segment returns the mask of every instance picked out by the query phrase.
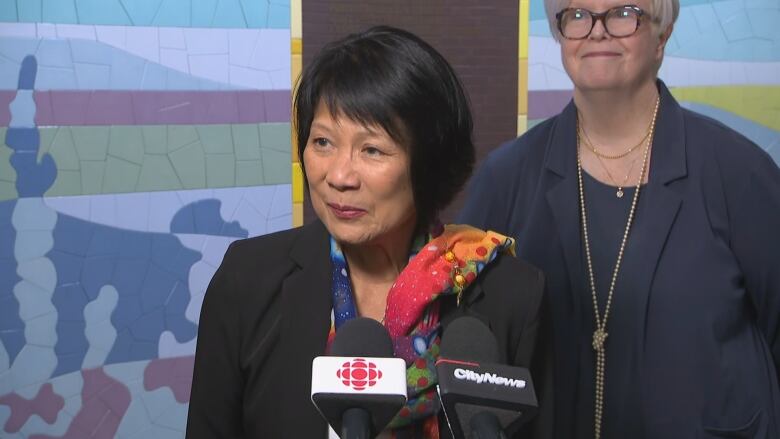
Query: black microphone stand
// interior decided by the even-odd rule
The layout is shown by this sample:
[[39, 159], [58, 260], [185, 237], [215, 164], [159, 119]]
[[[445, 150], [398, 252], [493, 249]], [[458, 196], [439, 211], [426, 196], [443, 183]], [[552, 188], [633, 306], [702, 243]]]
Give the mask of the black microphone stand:
[[372, 439], [371, 430], [372, 423], [369, 412], [362, 408], [355, 407], [345, 410], [342, 416], [342, 425], [340, 439]]

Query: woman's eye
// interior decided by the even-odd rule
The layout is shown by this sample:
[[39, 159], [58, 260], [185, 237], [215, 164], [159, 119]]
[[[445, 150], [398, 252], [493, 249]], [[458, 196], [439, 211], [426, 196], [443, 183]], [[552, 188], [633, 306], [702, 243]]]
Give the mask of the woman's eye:
[[329, 141], [325, 138], [319, 137], [313, 139], [313, 144], [316, 146], [321, 147], [325, 147], [329, 145]]
[[364, 148], [364, 151], [367, 155], [372, 156], [379, 156], [384, 155], [384, 152], [377, 148], [372, 146], [368, 146]]

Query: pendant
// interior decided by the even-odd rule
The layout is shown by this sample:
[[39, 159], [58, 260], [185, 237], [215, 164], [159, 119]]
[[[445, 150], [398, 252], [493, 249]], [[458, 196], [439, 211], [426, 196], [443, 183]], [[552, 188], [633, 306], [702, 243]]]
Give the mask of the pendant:
[[603, 329], [596, 329], [593, 334], [593, 340], [592, 344], [593, 348], [596, 352], [600, 352], [604, 350], [604, 343], [608, 335]]
[[617, 198], [622, 198], [624, 194], [622, 188], [618, 188], [617, 192], [616, 193]]

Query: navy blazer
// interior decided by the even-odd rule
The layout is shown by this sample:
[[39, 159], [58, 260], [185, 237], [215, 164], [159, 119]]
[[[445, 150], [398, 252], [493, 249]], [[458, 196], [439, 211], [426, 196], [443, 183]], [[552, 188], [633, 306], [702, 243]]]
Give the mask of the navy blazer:
[[[661, 101], [652, 149], [649, 180], [640, 193], [637, 216], [629, 237], [615, 294], [637, 294], [641, 308], [623, 320], [633, 325], [636, 367], [635, 388], [626, 389], [625, 396], [636, 409], [629, 422], [647, 438], [780, 438], [780, 393], [777, 386], [780, 363], [780, 170], [767, 154], [744, 137], [716, 121], [680, 107], [660, 80]], [[583, 313], [592, 309], [582, 253], [576, 162], [576, 108], [572, 102], [559, 114], [492, 152], [474, 177], [459, 221], [513, 236], [518, 239], [518, 255], [545, 271], [553, 321], [556, 437], [568, 439], [578, 437], [573, 428], [581, 342], [592, 335], [581, 330]], [[606, 400], [606, 405], [626, 403]]]

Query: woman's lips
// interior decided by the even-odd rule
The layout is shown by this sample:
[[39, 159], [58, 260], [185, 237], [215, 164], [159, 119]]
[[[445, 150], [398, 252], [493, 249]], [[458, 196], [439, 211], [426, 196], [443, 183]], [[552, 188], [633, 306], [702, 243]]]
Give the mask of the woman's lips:
[[366, 211], [362, 209], [356, 207], [331, 203], [326, 203], [335, 216], [342, 219], [354, 219], [364, 215]]
[[620, 56], [620, 54], [616, 52], [603, 51], [600, 51], [596, 52], [591, 52], [584, 55], [583, 58], [594, 57], [616, 57]]

